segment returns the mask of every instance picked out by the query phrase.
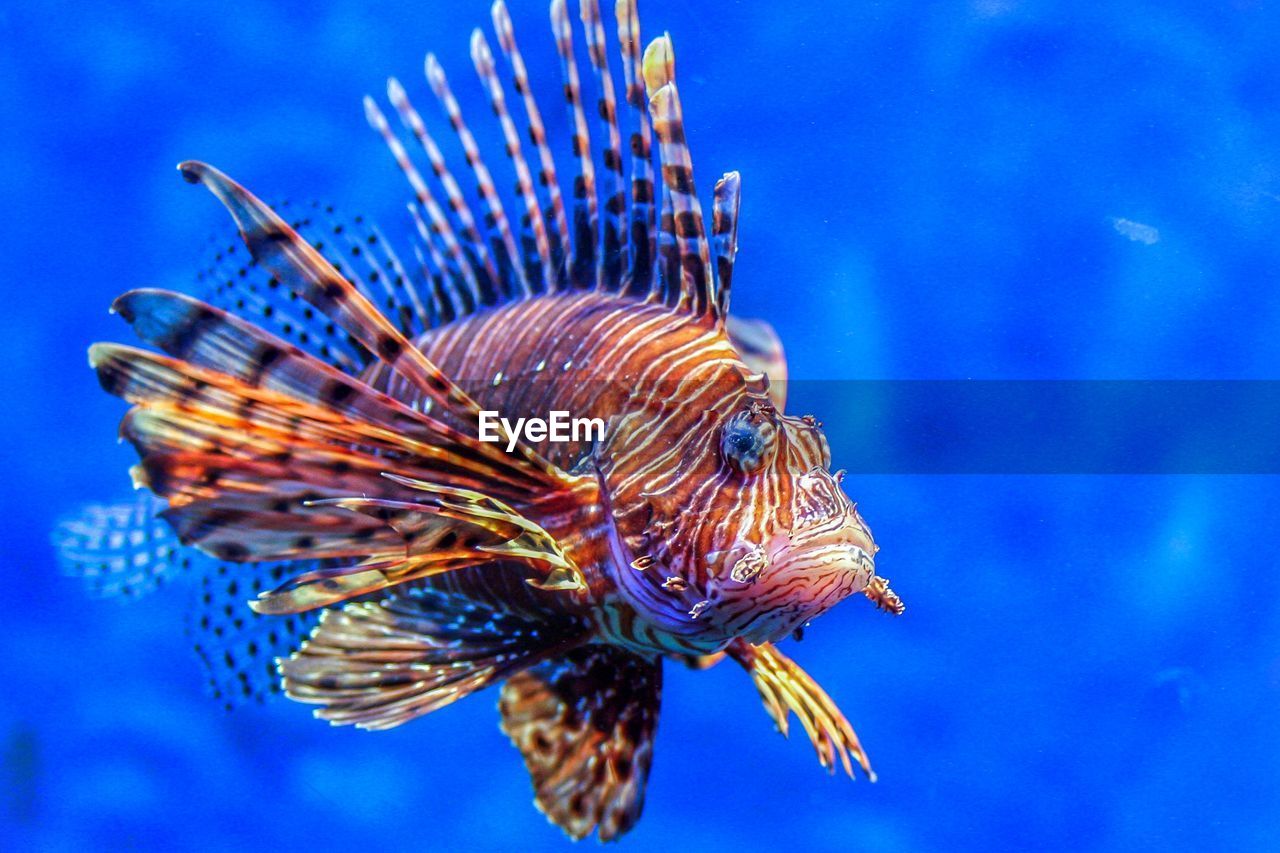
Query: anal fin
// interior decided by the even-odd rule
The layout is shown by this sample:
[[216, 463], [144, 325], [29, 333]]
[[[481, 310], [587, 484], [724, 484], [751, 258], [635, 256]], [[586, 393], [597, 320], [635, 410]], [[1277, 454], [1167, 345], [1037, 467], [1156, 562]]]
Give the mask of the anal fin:
[[614, 840], [627, 832], [641, 816], [660, 705], [661, 665], [614, 646], [591, 645], [512, 676], [503, 687], [500, 702], [502, 728], [523, 755], [534, 785], [536, 806], [569, 836], [578, 841], [596, 831], [601, 841]]

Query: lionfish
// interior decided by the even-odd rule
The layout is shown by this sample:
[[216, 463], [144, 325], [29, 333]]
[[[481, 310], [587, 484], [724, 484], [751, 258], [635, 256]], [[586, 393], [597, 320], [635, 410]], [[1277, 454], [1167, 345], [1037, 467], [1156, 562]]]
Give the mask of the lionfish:
[[[572, 838], [618, 839], [641, 814], [660, 704], [663, 658], [702, 668], [731, 657], [749, 673], [773, 722], [785, 734], [794, 712], [826, 768], [874, 774], [852, 727], [821, 687], [774, 645], [855, 592], [896, 614], [903, 604], [876, 573], [873, 534], [842, 489], [818, 421], [784, 414], [786, 366], [778, 339], [768, 324], [728, 316], [740, 197], [740, 175], [728, 172], [715, 184], [709, 233], [694, 185], [669, 36], [654, 39], [641, 54], [636, 0], [618, 0], [615, 10], [625, 116], [621, 116], [597, 0], [581, 0], [580, 16], [601, 122], [593, 149], [566, 0], [550, 5], [572, 137], [571, 190], [566, 195], [507, 9], [500, 0], [491, 9], [503, 70], [482, 29], [471, 34], [471, 57], [505, 142], [516, 203], [509, 211], [438, 61], [428, 54], [424, 70], [479, 191], [471, 201], [403, 85], [391, 78], [386, 91], [404, 139], [370, 97], [364, 110], [412, 187], [416, 264], [405, 266], [374, 227], [321, 206], [276, 212], [211, 165], [183, 162], [181, 175], [208, 188], [231, 212], [247, 250], [220, 253], [204, 300], [156, 288], [128, 291], [112, 306], [156, 352], [115, 344], [94, 344], [89, 359], [105, 389], [131, 403], [120, 430], [141, 456], [131, 472], [142, 503], [91, 507], [60, 530], [63, 558], [103, 592], [139, 593], [186, 569], [200, 590], [190, 625], [217, 692], [230, 702], [280, 691], [331, 723], [385, 730], [493, 685], [500, 685], [501, 727], [524, 756], [540, 810]], [[605, 420], [605, 438], [587, 441], [478, 440], [484, 410], [525, 418], [556, 409]], [[523, 103], [523, 133], [505, 99], [511, 87]]]

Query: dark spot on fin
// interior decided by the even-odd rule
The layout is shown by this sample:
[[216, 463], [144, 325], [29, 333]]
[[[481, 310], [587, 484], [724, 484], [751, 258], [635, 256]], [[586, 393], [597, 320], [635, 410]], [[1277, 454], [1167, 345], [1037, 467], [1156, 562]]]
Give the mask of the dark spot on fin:
[[[513, 676], [503, 688], [500, 703], [502, 729], [522, 753], [531, 776], [538, 805], [548, 818], [576, 840], [597, 832], [601, 841], [611, 841], [626, 833], [641, 816], [659, 710], [662, 674], [660, 660], [651, 662], [618, 647], [596, 645], [581, 648]], [[585, 743], [598, 761], [575, 760]]]

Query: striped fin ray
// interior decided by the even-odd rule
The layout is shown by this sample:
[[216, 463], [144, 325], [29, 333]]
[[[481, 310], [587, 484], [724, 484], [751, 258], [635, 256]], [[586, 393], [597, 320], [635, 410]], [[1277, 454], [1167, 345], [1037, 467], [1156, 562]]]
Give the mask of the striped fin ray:
[[407, 208], [419, 239], [411, 244], [417, 264], [419, 278], [429, 290], [431, 310], [438, 325], [447, 325], [458, 317], [457, 301], [459, 297], [457, 287], [461, 280], [460, 273], [456, 278], [448, 268], [446, 261], [431, 236], [424, 221], [418, 211], [416, 203], [410, 203]]
[[380, 520], [403, 539], [390, 553], [371, 553], [364, 561], [348, 567], [323, 569], [293, 578], [275, 590], [261, 595], [252, 605], [257, 612], [279, 614], [310, 610], [480, 563], [513, 560], [538, 569], [544, 577], [527, 579], [531, 586], [553, 591], [581, 589], [585, 584], [580, 571], [546, 531], [505, 504], [476, 492], [388, 474], [390, 480], [414, 492], [413, 502], [363, 497], [316, 501], [313, 506], [332, 506]]
[[[187, 379], [161, 357], [123, 348], [102, 348], [93, 355], [104, 386], [136, 404], [122, 423], [122, 435], [136, 447], [141, 459], [134, 480], [170, 500], [170, 509], [203, 502], [191, 515], [213, 508], [236, 510], [237, 515], [220, 515], [234, 554], [214, 547], [214, 543], [183, 534], [184, 544], [196, 544], [220, 557], [240, 560], [289, 559], [325, 546], [314, 538], [316, 532], [344, 536], [364, 532], [369, 526], [326, 511], [324, 519], [302, 505], [304, 501], [355, 495], [398, 496], [405, 490], [380, 476], [389, 469], [470, 488], [485, 488], [518, 501], [521, 489], [507, 486], [479, 465], [441, 447], [432, 450], [440, 459], [409, 453], [393, 432], [335, 418], [299, 403], [290, 409], [269, 402], [271, 396], [250, 390], [234, 393], [229, 382], [220, 390], [206, 385], [210, 375]], [[235, 539], [241, 528], [264, 529], [256, 515], [266, 508], [275, 514], [265, 522], [277, 535], [270, 542], [248, 543]], [[342, 556], [364, 553], [358, 541], [337, 545]], [[199, 527], [206, 538], [215, 528]]]
[[[415, 283], [409, 278], [394, 251], [378, 231], [359, 214], [349, 218], [340, 216], [333, 205], [312, 201], [305, 205], [291, 205], [288, 201], [281, 203], [279, 212], [299, 236], [327, 260], [340, 275], [347, 280], [373, 304], [383, 306], [405, 335], [415, 335], [432, 326], [434, 321], [427, 303], [423, 302]], [[280, 288], [278, 278], [272, 288], [297, 303], [299, 297], [287, 288]], [[313, 325], [319, 319], [309, 307], [302, 306], [302, 316]], [[364, 351], [365, 365], [373, 357]], [[299, 334], [300, 339], [306, 331], [305, 327]]]
[[[460, 420], [464, 428], [478, 436], [479, 408], [475, 401], [434, 366], [421, 351], [411, 344], [365, 297], [256, 197], [214, 168], [198, 162], [186, 162], [179, 167], [187, 181], [203, 183], [224, 203], [233, 215], [252, 254], [289, 287], [352, 334], [387, 365]], [[524, 442], [517, 442], [514, 452], [521, 463], [541, 472], [554, 482], [568, 477]]]
[[359, 418], [419, 441], [457, 440], [460, 436], [448, 427], [369, 387], [359, 379], [344, 374], [240, 318], [185, 295], [165, 290], [142, 289], [126, 292], [113, 303], [112, 310], [127, 321], [141, 338], [183, 362], [218, 372], [248, 386], [284, 394], [350, 418]]
[[[122, 423], [122, 434], [140, 453], [134, 479], [170, 501], [163, 515], [183, 543], [236, 562], [305, 559], [358, 559], [358, 570], [326, 581], [324, 597], [303, 598], [313, 608], [432, 574], [496, 560], [545, 557], [544, 589], [571, 589], [579, 585], [555, 542], [537, 527], [520, 525], [517, 512], [477, 488], [508, 493], [522, 501], [547, 492], [511, 466], [503, 453], [431, 420], [256, 328], [193, 299], [160, 291], [139, 291], [124, 296], [118, 305], [143, 336], [189, 359], [183, 361], [115, 345], [96, 345], [90, 355], [105, 388], [135, 404]], [[351, 512], [343, 500], [402, 500], [424, 490], [447, 497], [435, 510], [458, 525], [508, 535], [499, 541], [464, 540], [465, 549], [441, 559], [412, 561], [404, 534], [384, 518]], [[199, 363], [227, 366], [236, 376], [201, 367]]]
[[412, 246], [423, 278], [429, 282], [434, 309], [441, 325], [446, 325], [461, 315], [463, 304], [476, 305], [473, 296], [456, 265], [450, 265], [441, 251], [436, 238], [431, 232], [416, 202], [410, 202], [406, 208], [414, 225], [418, 239]]
[[735, 171], [724, 174], [714, 187], [712, 227], [713, 252], [716, 262], [716, 277], [717, 281], [715, 314], [719, 322], [723, 323], [728, 314], [732, 275], [737, 249], [737, 233], [741, 183], [739, 173]]
[[561, 62], [565, 97], [570, 121], [574, 153], [578, 161], [578, 170], [573, 181], [573, 230], [570, 278], [574, 286], [581, 289], [591, 289], [599, 282], [602, 268], [598, 266], [597, 253], [598, 205], [589, 133], [582, 103], [581, 86], [574, 51], [572, 28], [566, 9], [566, 0], [552, 0], [550, 9], [552, 28]]
[[[636, 0], [613, 0], [629, 128], [618, 115], [618, 91], [608, 58], [608, 44], [598, 0], [580, 0], [579, 13], [596, 88], [595, 110], [601, 122], [599, 152], [592, 147], [567, 0], [551, 0], [550, 20], [560, 64], [574, 160], [571, 209], [567, 210], [542, 118], [504, 0], [494, 0], [490, 15], [510, 76], [500, 74], [489, 41], [479, 29], [471, 33], [471, 58], [499, 125], [515, 176], [513, 194], [521, 211], [519, 235], [515, 234], [500, 192], [435, 55], [428, 54], [424, 66], [427, 80], [458, 138], [484, 204], [484, 237], [440, 150], [399, 82], [388, 82], [388, 96], [405, 127], [419, 140], [449, 201], [447, 216], [372, 101], [365, 104], [372, 124], [382, 134], [418, 198], [419, 251], [440, 317], [456, 318], [509, 299], [564, 289], [598, 289], [656, 302], [722, 325], [730, 289], [718, 285], [719, 276], [732, 277], [731, 254], [737, 218], [736, 181], [717, 185], [715, 221], [728, 230], [709, 235], [695, 190], [669, 36], [656, 39], [642, 53]], [[523, 100], [528, 140], [537, 151], [537, 176], [506, 98], [508, 81]], [[655, 131], [662, 179], [659, 183], [652, 160]], [[625, 131], [630, 151], [629, 173], [621, 152]], [[456, 285], [455, 267], [470, 287]], [[714, 259], [708, 236], [717, 238]], [[460, 293], [450, 299], [449, 284]]]
[[617, 104], [612, 75], [609, 67], [606, 40], [597, 0], [580, 0], [580, 15], [585, 32], [588, 51], [596, 82], [598, 94], [597, 110], [605, 140], [601, 152], [604, 169], [602, 184], [603, 204], [601, 227], [600, 286], [607, 291], [616, 291], [623, 280], [623, 264], [626, 257], [626, 197], [620, 135], [617, 117]]
[[564, 205], [552, 153], [547, 138], [545, 127], [529, 81], [527, 69], [516, 42], [512, 20], [503, 0], [495, 0], [491, 8], [491, 16], [500, 46], [509, 64], [515, 89], [522, 97], [527, 120], [529, 137], [538, 152], [540, 166], [539, 181], [549, 199], [545, 213], [554, 275], [550, 282], [555, 289], [566, 283], [565, 277], [569, 235]]
[[679, 246], [676, 234], [674, 209], [671, 190], [668, 183], [661, 182], [656, 245], [658, 268], [651, 297], [673, 308], [681, 305], [682, 281]]
[[327, 259], [375, 305], [382, 305], [388, 317], [393, 318], [403, 335], [414, 338], [436, 324], [430, 297], [424, 298], [413, 278], [409, 276], [392, 247], [379, 230], [358, 214], [346, 221], [338, 218], [333, 207], [313, 203], [314, 215], [321, 218], [333, 249], [331, 253], [324, 253]]
[[374, 552], [395, 552], [397, 537], [372, 519], [352, 517], [333, 508], [311, 506], [309, 502], [356, 493], [399, 494], [378, 482], [381, 473], [357, 453], [256, 434], [247, 440], [232, 427], [190, 417], [167, 406], [132, 410], [122, 425], [122, 435], [138, 449], [142, 461], [135, 467], [135, 480], [171, 502], [162, 514], [182, 541], [220, 559], [236, 562], [257, 562], [300, 559], [362, 559]]
[[445, 74], [434, 54], [428, 54], [424, 64], [425, 73], [430, 87], [447, 115], [450, 123], [464, 149], [465, 156], [474, 174], [479, 192], [486, 205], [485, 224], [496, 232], [497, 238], [493, 244], [493, 251], [498, 259], [499, 283], [508, 299], [520, 294], [531, 296], [533, 292], [524, 270], [511, 228], [495, 184], [473, 135], [463, 119], [460, 106], [449, 85]]
[[643, 71], [650, 100], [650, 109], [659, 141], [663, 181], [670, 195], [679, 260], [681, 294], [676, 307], [701, 316], [715, 316], [716, 306], [710, 256], [700, 204], [694, 186], [691, 157], [686, 143], [679, 97], [674, 78], [674, 51], [668, 36], [654, 39], [645, 51]]
[[[493, 258], [477, 226], [475, 217], [441, 151], [409, 97], [402, 84], [392, 76], [387, 83], [387, 96], [405, 128], [411, 132], [427, 156], [433, 172], [444, 191], [449, 208], [456, 221], [463, 238], [461, 249], [466, 255], [473, 270], [484, 304], [494, 304], [498, 298], [499, 277]], [[432, 214], [444, 219], [443, 214], [438, 211]]]
[[[371, 301], [386, 308], [404, 334], [415, 336], [434, 324], [431, 305], [422, 299], [417, 284], [405, 271], [390, 244], [361, 216], [342, 218], [333, 206], [314, 201], [301, 206], [284, 201], [278, 206], [281, 217], [343, 276]], [[373, 358], [363, 346], [285, 287], [246, 252], [245, 247], [234, 245], [216, 254], [213, 264], [196, 279], [203, 287], [200, 296], [210, 303], [252, 318], [273, 332], [353, 374], [363, 369]]]
[[617, 0], [615, 10], [627, 101], [634, 124], [630, 139], [631, 165], [629, 264], [629, 293], [641, 296], [649, 294], [654, 278], [654, 266], [657, 249], [656, 240], [654, 177], [652, 162], [652, 138], [648, 112], [648, 101], [641, 71], [642, 61], [638, 14], [635, 0]]
[[487, 92], [493, 110], [500, 123], [505, 142], [507, 154], [516, 172], [516, 192], [524, 206], [521, 222], [525, 243], [523, 255], [525, 281], [530, 283], [530, 293], [542, 292], [552, 287], [555, 277], [546, 227], [529, 168], [523, 153], [518, 130], [508, 111], [502, 85], [498, 75], [492, 51], [482, 31], [478, 28], [472, 33], [471, 54], [474, 66]]
[[303, 300], [251, 258], [244, 244], [235, 244], [217, 252], [211, 265], [198, 275], [196, 280], [201, 297], [210, 304], [246, 317], [285, 340], [306, 349], [336, 368], [354, 374], [364, 369], [373, 358], [358, 341], [323, 315], [319, 315]]
[[474, 490], [388, 473], [389, 467], [429, 478], [434, 472], [385, 455], [323, 441], [325, 429], [306, 424], [305, 407], [299, 407], [279, 424], [255, 415], [242, 403], [219, 409], [209, 402], [216, 399], [204, 388], [188, 387], [185, 403], [166, 403], [157, 387], [164, 379], [159, 369], [148, 384], [140, 375], [120, 376], [127, 363], [110, 350], [94, 354], [105, 383], [120, 388], [126, 397], [141, 402], [126, 415], [121, 434], [134, 445], [142, 459], [134, 478], [170, 502], [162, 514], [180, 539], [222, 559], [245, 562], [303, 559], [358, 559], [351, 568], [314, 570], [261, 599], [254, 607], [263, 613], [292, 613], [321, 607], [432, 575], [482, 563], [516, 560], [542, 569], [543, 578], [530, 581], [544, 590], [580, 589], [581, 575], [550, 535], [502, 502]]
[[178, 360], [119, 345], [94, 345], [89, 356], [105, 389], [135, 404], [170, 404], [217, 421], [340, 447], [362, 446], [383, 457], [430, 470], [460, 485], [477, 486], [521, 500], [554, 487], [555, 481], [521, 465], [495, 444], [484, 442], [382, 394], [235, 317], [181, 295], [163, 291], [135, 291], [122, 297], [116, 306], [143, 338], [187, 360]]
[[[418, 204], [425, 213], [433, 239], [426, 241], [432, 246], [437, 238], [442, 243], [452, 265], [463, 278], [469, 291], [479, 300], [487, 298], [490, 304], [496, 300], [496, 292], [489, 286], [489, 279], [480, 277], [486, 270], [483, 265], [487, 260], [487, 254], [473, 259], [465, 255], [452, 226], [403, 145], [391, 129], [385, 117], [373, 99], [366, 96], [364, 102], [366, 117], [369, 123], [381, 136], [412, 188]], [[477, 255], [485, 250], [477, 232], [473, 242]]]
[[580, 627], [544, 621], [533, 623], [469, 600], [445, 598], [431, 590], [414, 591], [381, 602], [353, 603], [324, 614], [318, 628], [296, 653], [279, 665], [288, 697], [320, 706], [315, 715], [332, 723], [376, 730], [390, 728], [438, 709], [582, 642]]
[[728, 653], [750, 673], [768, 713], [784, 736], [788, 734], [790, 713], [795, 713], [818, 754], [821, 765], [831, 773], [835, 772], [837, 759], [849, 777], [853, 777], [852, 757], [872, 782], [876, 778], [869, 761], [851, 725], [831, 699], [807, 673], [770, 643], [754, 646], [740, 639], [730, 645]]

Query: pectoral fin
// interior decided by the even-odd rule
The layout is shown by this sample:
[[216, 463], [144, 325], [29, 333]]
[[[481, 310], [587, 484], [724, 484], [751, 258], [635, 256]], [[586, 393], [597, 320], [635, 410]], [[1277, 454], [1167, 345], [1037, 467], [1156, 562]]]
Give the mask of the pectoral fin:
[[367, 729], [387, 729], [428, 713], [497, 682], [521, 669], [578, 645], [581, 628], [574, 624], [527, 620], [448, 593], [425, 589], [375, 602], [350, 603], [339, 609], [325, 611], [317, 628], [296, 653], [278, 664], [286, 695], [297, 701], [319, 705], [316, 716], [336, 724], [348, 724]]
[[395, 549], [374, 554], [353, 566], [318, 570], [293, 578], [275, 590], [260, 595], [251, 605], [258, 613], [290, 613], [314, 609], [468, 566], [501, 561], [519, 562], [535, 569], [539, 575], [527, 581], [537, 588], [570, 591], [586, 586], [579, 569], [549, 533], [502, 502], [479, 493], [394, 475], [386, 477], [420, 496], [414, 502], [376, 498], [341, 498], [315, 502], [315, 505], [339, 508], [383, 521], [399, 538]]

